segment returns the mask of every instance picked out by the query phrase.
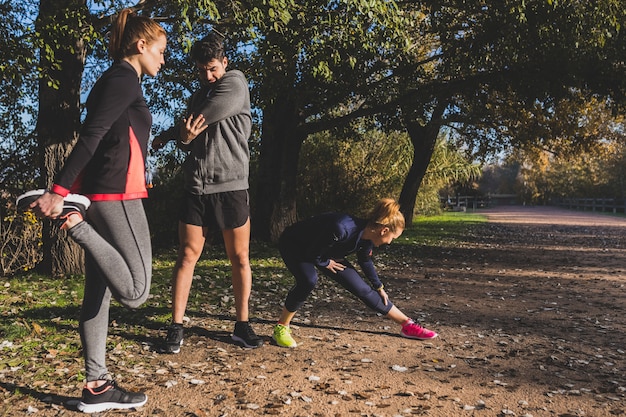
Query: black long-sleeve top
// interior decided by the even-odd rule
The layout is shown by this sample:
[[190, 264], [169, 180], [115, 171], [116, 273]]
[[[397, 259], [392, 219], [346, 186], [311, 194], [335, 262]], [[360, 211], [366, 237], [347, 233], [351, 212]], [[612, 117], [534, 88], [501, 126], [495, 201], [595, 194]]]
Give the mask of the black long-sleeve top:
[[114, 63], [108, 70], [104, 72], [91, 91], [86, 102], [87, 114], [81, 130], [79, 138], [62, 169], [56, 177], [52, 191], [63, 196], [71, 192], [87, 195], [92, 201], [124, 200], [148, 197], [145, 182], [145, 162], [152, 121], [152, 117], [144, 98], [137, 72], [127, 61], [120, 61]]

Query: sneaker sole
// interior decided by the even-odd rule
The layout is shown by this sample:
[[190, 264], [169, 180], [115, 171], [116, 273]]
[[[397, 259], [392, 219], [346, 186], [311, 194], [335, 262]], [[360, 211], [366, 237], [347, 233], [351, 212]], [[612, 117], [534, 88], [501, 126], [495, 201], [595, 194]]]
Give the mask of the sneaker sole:
[[23, 194], [17, 197], [16, 204], [18, 210], [23, 211], [28, 210], [31, 203], [38, 199], [40, 196], [44, 194], [46, 190], [42, 189], [38, 189], [36, 190], [32, 190]]
[[[31, 203], [35, 201], [47, 191], [43, 189], [38, 189], [36, 190], [32, 190], [21, 195], [17, 197], [16, 204], [18, 210], [23, 211], [28, 210]], [[83, 206], [86, 211], [92, 202], [86, 197], [82, 195], [78, 194], [68, 194], [64, 199], [64, 203], [72, 203], [79, 204]]]
[[82, 402], [82, 401], [78, 404], [77, 409], [84, 413], [95, 413], [115, 409], [126, 409], [137, 408], [143, 406], [147, 401], [147, 396], [142, 402], [129, 404], [125, 403], [105, 402], [106, 403], [88, 404]]
[[177, 353], [179, 353], [183, 344], [183, 340], [181, 340], [179, 345], [178, 346], [171, 344], [173, 345], [167, 345], [163, 348], [161, 353], [179, 354]]
[[164, 349], [163, 353], [176, 354], [180, 353], [181, 347], [180, 349], [180, 346], [175, 348], [168, 347], [165, 349]]
[[288, 345], [280, 344], [277, 339], [273, 336], [272, 337], [277, 346], [285, 348], [295, 348], [299, 345], [294, 341], [294, 345]]
[[420, 340], [430, 340], [434, 339], [439, 335], [437, 334], [433, 335], [435, 336], [429, 337], [425, 337], [427, 338], [421, 337], [411, 336], [401, 332], [401, 336], [402, 336], [409, 339]]
[[86, 196], [78, 194], [68, 194], [64, 199], [65, 204], [66, 203], [70, 203], [81, 204], [84, 208], [86, 210], [88, 209], [91, 203], [91, 201]]
[[244, 339], [233, 334], [231, 337], [233, 341], [237, 342], [243, 345], [243, 347], [253, 349], [263, 346], [263, 342], [261, 338], [259, 345], [251, 345], [246, 342], [245, 339]]

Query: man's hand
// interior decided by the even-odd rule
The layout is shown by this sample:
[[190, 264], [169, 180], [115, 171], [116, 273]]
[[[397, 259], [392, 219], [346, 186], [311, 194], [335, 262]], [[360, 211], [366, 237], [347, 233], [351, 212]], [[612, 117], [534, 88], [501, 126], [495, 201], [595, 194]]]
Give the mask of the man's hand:
[[187, 144], [194, 140], [197, 136], [205, 130], [209, 126], [205, 123], [205, 119], [202, 114], [198, 114], [195, 118], [191, 115], [187, 118], [183, 119], [180, 130], [180, 136], [182, 144]]

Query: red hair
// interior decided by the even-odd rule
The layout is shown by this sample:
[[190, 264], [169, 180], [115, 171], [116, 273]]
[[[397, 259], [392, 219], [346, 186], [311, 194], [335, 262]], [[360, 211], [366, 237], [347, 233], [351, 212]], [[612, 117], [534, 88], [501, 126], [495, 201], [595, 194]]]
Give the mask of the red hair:
[[120, 60], [135, 53], [133, 48], [138, 40], [143, 39], [149, 44], [153, 42], [158, 38], [166, 35], [165, 30], [156, 22], [153, 19], [135, 14], [131, 9], [127, 8], [121, 11], [118, 15], [116, 21], [113, 25], [110, 36], [109, 49], [110, 56], [115, 60]]

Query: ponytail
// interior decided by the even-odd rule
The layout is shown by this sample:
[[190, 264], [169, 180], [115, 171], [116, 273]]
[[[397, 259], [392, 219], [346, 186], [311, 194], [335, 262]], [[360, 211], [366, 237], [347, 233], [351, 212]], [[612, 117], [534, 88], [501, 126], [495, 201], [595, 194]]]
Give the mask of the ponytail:
[[115, 60], [120, 60], [134, 54], [134, 49], [135, 43], [141, 39], [145, 39], [148, 44], [153, 42], [160, 36], [166, 36], [165, 30], [154, 20], [144, 16], [136, 15], [131, 9], [127, 8], [120, 11], [115, 22], [113, 24], [110, 35], [109, 48], [109, 55]]
[[393, 232], [405, 228], [405, 220], [403, 215], [400, 211], [400, 204], [393, 199], [389, 198], [384, 198], [379, 200], [371, 211], [368, 217], [368, 222], [371, 224], [379, 224], [388, 227]]

